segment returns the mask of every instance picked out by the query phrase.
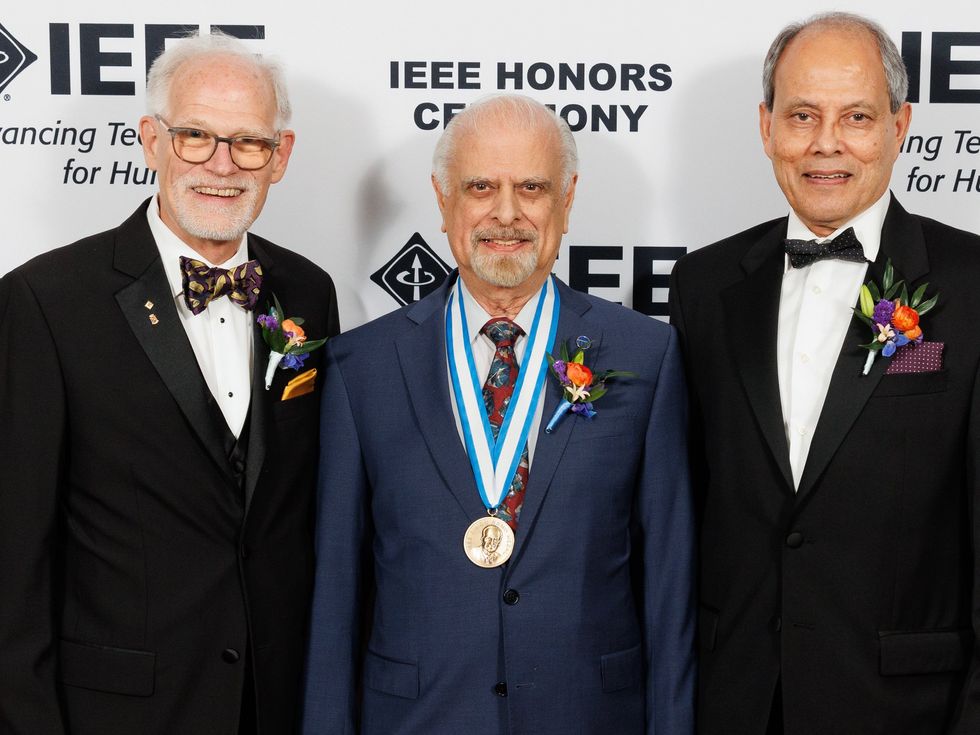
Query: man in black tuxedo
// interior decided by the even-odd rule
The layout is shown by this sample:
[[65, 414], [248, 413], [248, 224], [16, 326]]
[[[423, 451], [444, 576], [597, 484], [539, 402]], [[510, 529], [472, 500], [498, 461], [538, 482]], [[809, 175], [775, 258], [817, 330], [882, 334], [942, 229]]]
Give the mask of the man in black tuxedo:
[[270, 355], [255, 319], [276, 296], [288, 315], [306, 318], [302, 328], [287, 323], [293, 345], [338, 333], [335, 291], [329, 276], [307, 260], [246, 231], [262, 208], [269, 186], [283, 177], [292, 147], [288, 104], [280, 70], [230, 38], [182, 39], [156, 60], [148, 80], [149, 115], [139, 121], [146, 163], [157, 172], [161, 190], [119, 227], [40, 256], [4, 276], [0, 286], [0, 732], [39, 735], [289, 733], [296, 718], [312, 570], [312, 509], [318, 437], [318, 351], [288, 357], [266, 377]]
[[[908, 127], [907, 78], [900, 54], [878, 25], [849, 14], [828, 14], [785, 28], [773, 43], [765, 63], [760, 123], [763, 145], [791, 209], [789, 217], [767, 222], [680, 259], [671, 278], [671, 317], [682, 336], [696, 428], [694, 461], [701, 501], [701, 607], [699, 615], [699, 731], [705, 735], [974, 734], [980, 731], [980, 679], [976, 633], [980, 625], [977, 542], [977, 460], [980, 455], [980, 341], [972, 336], [980, 301], [980, 238], [905, 211], [887, 188]], [[876, 327], [853, 315], [862, 284], [871, 279], [881, 286], [889, 262], [906, 285], [873, 311]], [[935, 309], [914, 289], [928, 281], [928, 296], [939, 293]], [[922, 311], [920, 322], [908, 310], [910, 298]], [[874, 358], [862, 347], [880, 337]]]

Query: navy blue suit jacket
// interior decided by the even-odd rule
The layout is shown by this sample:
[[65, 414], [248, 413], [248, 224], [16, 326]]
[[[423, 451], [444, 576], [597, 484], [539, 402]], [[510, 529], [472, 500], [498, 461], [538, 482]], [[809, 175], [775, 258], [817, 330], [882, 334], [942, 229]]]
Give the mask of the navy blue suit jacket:
[[592, 422], [569, 413], [550, 435], [543, 428], [562, 395], [556, 380], [548, 376], [544, 410], [513, 555], [504, 567], [482, 570], [467, 560], [461, 542], [468, 524], [485, 514], [454, 419], [448, 385], [443, 313], [448, 287], [455, 277], [433, 295], [329, 342], [322, 411], [316, 578], [306, 689], [304, 733], [596, 733], [685, 735], [693, 730], [692, 514], [686, 459], [686, 394], [675, 332], [665, 324], [559, 284], [561, 311], [555, 342], [585, 334], [593, 340], [585, 363], [596, 369], [630, 370], [638, 376], [612, 383]]

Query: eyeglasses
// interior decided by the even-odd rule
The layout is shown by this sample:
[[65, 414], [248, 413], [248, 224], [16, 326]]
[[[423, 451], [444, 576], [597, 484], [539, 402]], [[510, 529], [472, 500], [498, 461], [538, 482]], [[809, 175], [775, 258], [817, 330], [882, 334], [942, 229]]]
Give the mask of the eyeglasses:
[[229, 145], [231, 159], [240, 170], [256, 170], [268, 165], [274, 151], [280, 144], [279, 138], [273, 139], [249, 136], [222, 137], [201, 129], [182, 127], [172, 127], [159, 115], [155, 115], [156, 119], [165, 126], [172, 139], [172, 145], [174, 152], [182, 161], [193, 164], [203, 163], [211, 159], [217, 149], [218, 144], [223, 142]]

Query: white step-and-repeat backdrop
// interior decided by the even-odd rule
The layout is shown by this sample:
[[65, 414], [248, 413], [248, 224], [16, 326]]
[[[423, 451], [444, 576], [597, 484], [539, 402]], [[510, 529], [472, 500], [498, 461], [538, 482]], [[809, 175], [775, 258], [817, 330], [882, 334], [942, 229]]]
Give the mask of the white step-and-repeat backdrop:
[[[833, 7], [795, 0], [768, 0], [757, 3], [545, 0], [478, 4], [421, 0], [409, 3], [330, 2], [310, 5], [249, 0], [205, 4], [183, 0], [148, 5], [94, 0], [86, 3], [6, 3], [0, 13], [0, 196], [2, 204], [1, 274], [41, 252], [120, 223], [156, 187], [136, 141], [136, 122], [143, 111], [145, 69], [158, 51], [190, 28], [205, 33], [217, 26], [285, 62], [291, 87], [297, 144], [285, 181], [275, 186], [255, 231], [308, 256], [331, 272], [340, 287], [342, 325], [347, 329], [428, 293], [451, 261], [429, 182], [431, 150], [444, 122], [469, 101], [496, 91], [521, 91], [557, 108], [576, 132], [582, 165], [577, 200], [556, 271], [573, 285], [656, 316], [666, 312], [666, 277], [677, 256], [787, 210], [757, 136], [761, 63], [770, 40], [784, 24]], [[852, 0], [848, 8], [879, 20], [899, 44], [911, 72], [912, 128], [891, 185], [907, 208], [980, 233], [980, 3]]]

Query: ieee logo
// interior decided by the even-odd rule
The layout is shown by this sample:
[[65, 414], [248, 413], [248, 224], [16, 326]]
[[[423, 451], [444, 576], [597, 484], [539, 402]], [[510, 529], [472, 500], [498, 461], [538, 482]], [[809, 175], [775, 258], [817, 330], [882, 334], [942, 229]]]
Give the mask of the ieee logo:
[[402, 306], [419, 300], [437, 289], [445, 279], [451, 268], [429, 247], [417, 231], [399, 252], [391, 260], [369, 277], [380, 286]]
[[0, 93], [25, 68], [37, 60], [37, 56], [25, 47], [0, 24]]

